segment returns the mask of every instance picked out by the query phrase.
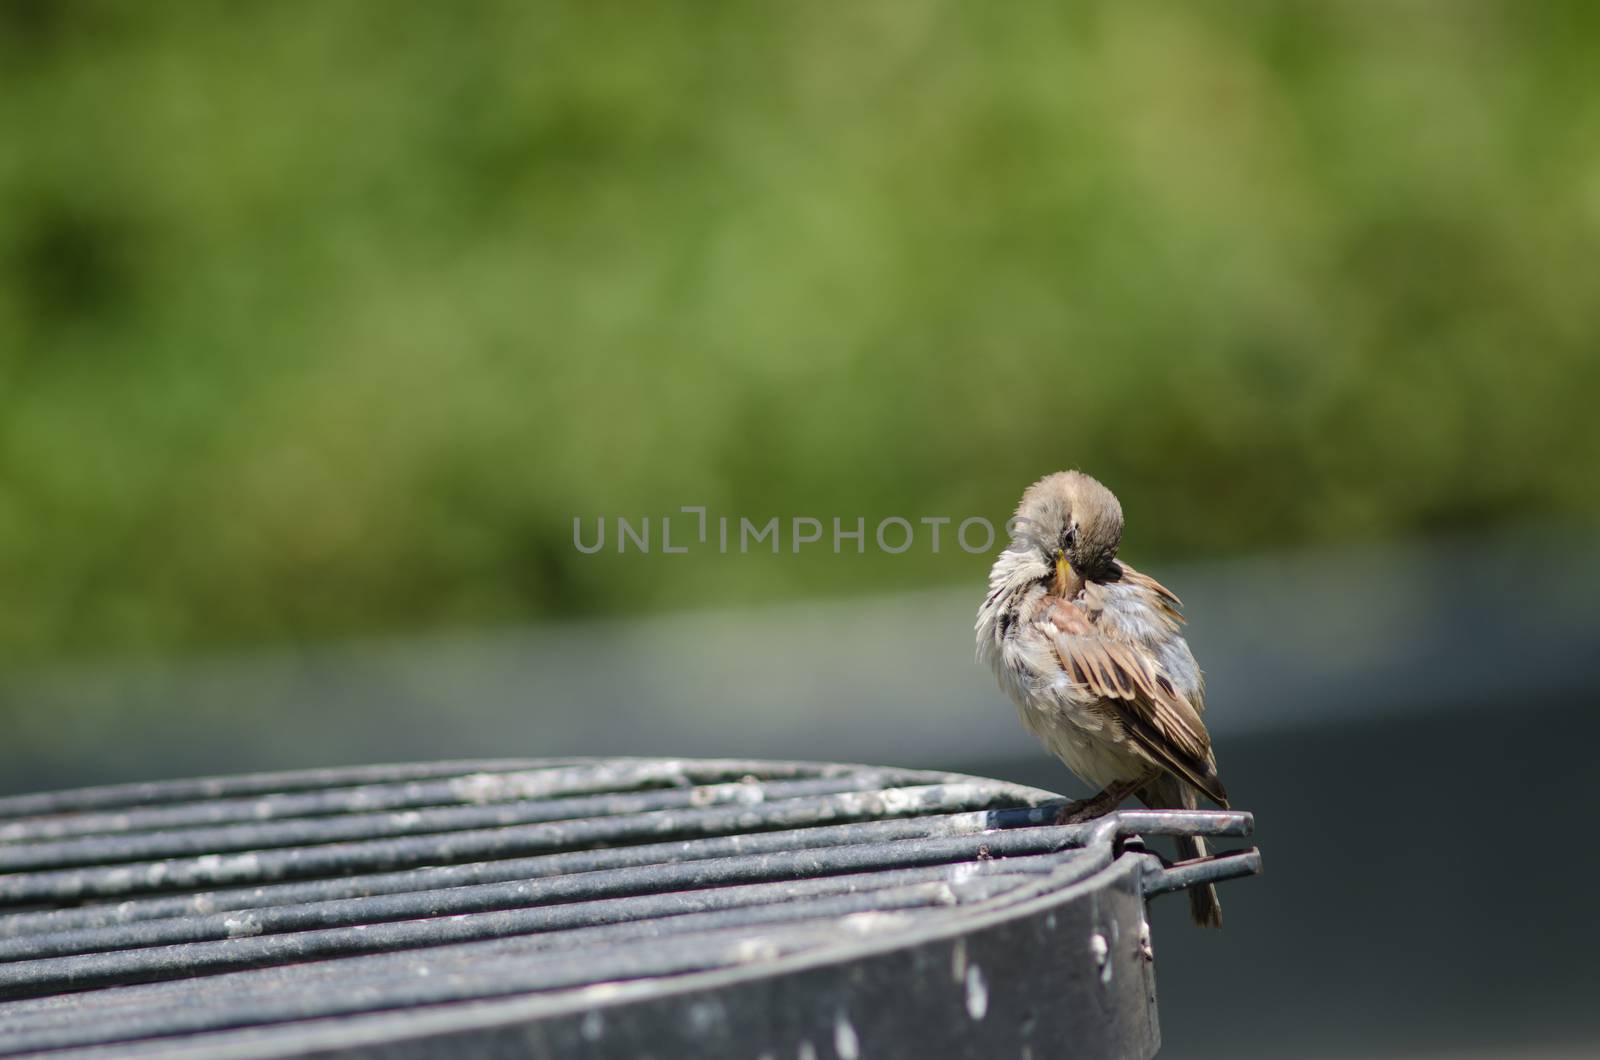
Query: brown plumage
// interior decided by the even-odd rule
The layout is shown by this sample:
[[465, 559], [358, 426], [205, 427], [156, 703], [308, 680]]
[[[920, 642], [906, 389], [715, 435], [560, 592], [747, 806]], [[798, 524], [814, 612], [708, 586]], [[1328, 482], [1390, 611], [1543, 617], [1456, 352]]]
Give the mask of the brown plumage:
[[[1195, 808], [1203, 795], [1226, 809], [1228, 802], [1203, 718], [1204, 679], [1181, 633], [1183, 618], [1179, 598], [1160, 583], [1117, 559], [1124, 521], [1120, 503], [1102, 484], [1080, 472], [1061, 472], [1031, 485], [1017, 509], [1015, 539], [995, 562], [976, 628], [980, 658], [988, 662], [1017, 706], [1024, 725], [1082, 779], [1102, 789], [1101, 795], [1077, 805], [1076, 819], [1110, 811], [1130, 791], [1153, 808]], [[1214, 888], [1191, 889], [1191, 910], [1197, 923], [1219, 927], [1221, 918]], [[1202, 839], [1179, 839], [1180, 860], [1205, 855]]]
[[1100, 704], [1127, 733], [1141, 751], [1155, 763], [1184, 778], [1223, 808], [1228, 808], [1227, 795], [1217, 775], [1209, 737], [1195, 705], [1177, 691], [1152, 658], [1137, 645], [1102, 637], [1079, 601], [1050, 598], [1042, 609], [1044, 618], [1062, 632], [1053, 641], [1056, 655], [1064, 671], [1079, 685], [1102, 698]]

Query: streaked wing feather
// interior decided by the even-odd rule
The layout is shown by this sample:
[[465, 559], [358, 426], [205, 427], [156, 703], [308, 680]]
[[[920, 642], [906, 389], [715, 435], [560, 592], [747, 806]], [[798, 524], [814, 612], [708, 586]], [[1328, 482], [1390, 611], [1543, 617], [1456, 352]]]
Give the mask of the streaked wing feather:
[[1136, 646], [1102, 637], [1082, 611], [1068, 600], [1056, 600], [1045, 614], [1055, 631], [1052, 641], [1064, 673], [1101, 699], [1113, 711], [1129, 736], [1151, 757], [1204, 792], [1220, 805], [1227, 806], [1226, 793], [1215, 774], [1208, 735], [1195, 707], [1176, 690], [1157, 664]]
[[1149, 593], [1155, 606], [1165, 615], [1181, 625], [1186, 621], [1182, 613], [1182, 602], [1178, 596], [1157, 580], [1118, 560], [1116, 564], [1120, 572], [1120, 580], [1127, 582]]
[[[1178, 596], [1163, 584], [1152, 577], [1133, 568], [1121, 560], [1116, 560], [1119, 571], [1119, 580], [1145, 592], [1148, 601], [1161, 615], [1172, 623], [1175, 630], [1187, 622], [1182, 612], [1182, 602]], [[1204, 675], [1200, 674], [1197, 688], [1187, 698], [1198, 714], [1205, 711]]]

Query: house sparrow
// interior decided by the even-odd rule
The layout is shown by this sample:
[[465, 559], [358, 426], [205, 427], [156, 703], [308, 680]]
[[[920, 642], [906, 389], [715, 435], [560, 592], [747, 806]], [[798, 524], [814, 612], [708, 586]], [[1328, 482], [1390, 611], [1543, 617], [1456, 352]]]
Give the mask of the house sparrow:
[[[1204, 706], [1202, 673], [1180, 632], [1180, 600], [1164, 586], [1115, 558], [1124, 526], [1119, 500], [1096, 479], [1077, 471], [1065, 471], [1042, 478], [1025, 491], [1013, 522], [1014, 539], [995, 561], [975, 626], [979, 659], [992, 667], [1003, 689], [1015, 702], [1024, 726], [1079, 777], [1102, 791], [1063, 809], [1059, 823], [1074, 823], [1107, 814], [1132, 793], [1152, 808], [1195, 809], [1201, 794], [1225, 809], [1228, 803], [1201, 714]], [[1190, 889], [1191, 911], [1198, 925], [1220, 927], [1221, 911], [1214, 887]], [[1205, 855], [1200, 837], [1177, 838], [1180, 861]]]

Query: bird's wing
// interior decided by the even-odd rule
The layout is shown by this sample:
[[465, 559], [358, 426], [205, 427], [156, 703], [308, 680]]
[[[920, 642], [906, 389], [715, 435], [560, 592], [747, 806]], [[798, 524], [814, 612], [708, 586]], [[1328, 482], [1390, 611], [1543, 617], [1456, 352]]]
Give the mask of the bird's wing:
[[1152, 577], [1136, 570], [1121, 560], [1114, 561], [1120, 573], [1120, 580], [1145, 592], [1153, 606], [1166, 617], [1181, 625], [1185, 620], [1181, 610], [1182, 602], [1172, 591]]
[[1135, 645], [1102, 636], [1081, 609], [1070, 600], [1054, 599], [1041, 615], [1064, 673], [1075, 683], [1099, 697], [1123, 727], [1130, 739], [1155, 762], [1194, 785], [1219, 805], [1228, 807], [1226, 792], [1217, 776], [1208, 733], [1194, 706], [1176, 690], [1157, 662]]
[[[1120, 577], [1109, 586], [1098, 586], [1105, 592], [1121, 586], [1134, 590], [1139, 600], [1154, 612], [1154, 616], [1176, 636], [1186, 621], [1181, 609], [1182, 603], [1175, 593], [1154, 578], [1135, 569], [1122, 560], [1115, 561]], [[1204, 675], [1196, 666], [1193, 686], [1184, 693], [1197, 713], [1203, 714], [1206, 708], [1205, 700]], [[1090, 589], [1098, 588], [1092, 583]]]

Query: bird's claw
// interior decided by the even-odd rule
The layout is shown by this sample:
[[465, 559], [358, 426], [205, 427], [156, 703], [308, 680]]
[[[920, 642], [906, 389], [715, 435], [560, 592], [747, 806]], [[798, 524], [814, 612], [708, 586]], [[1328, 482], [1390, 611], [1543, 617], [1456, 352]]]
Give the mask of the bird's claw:
[[1107, 814], [1114, 808], [1114, 804], [1108, 804], [1099, 800], [1076, 800], [1065, 804], [1058, 811], [1054, 822], [1057, 826], [1079, 824], [1094, 820]]

